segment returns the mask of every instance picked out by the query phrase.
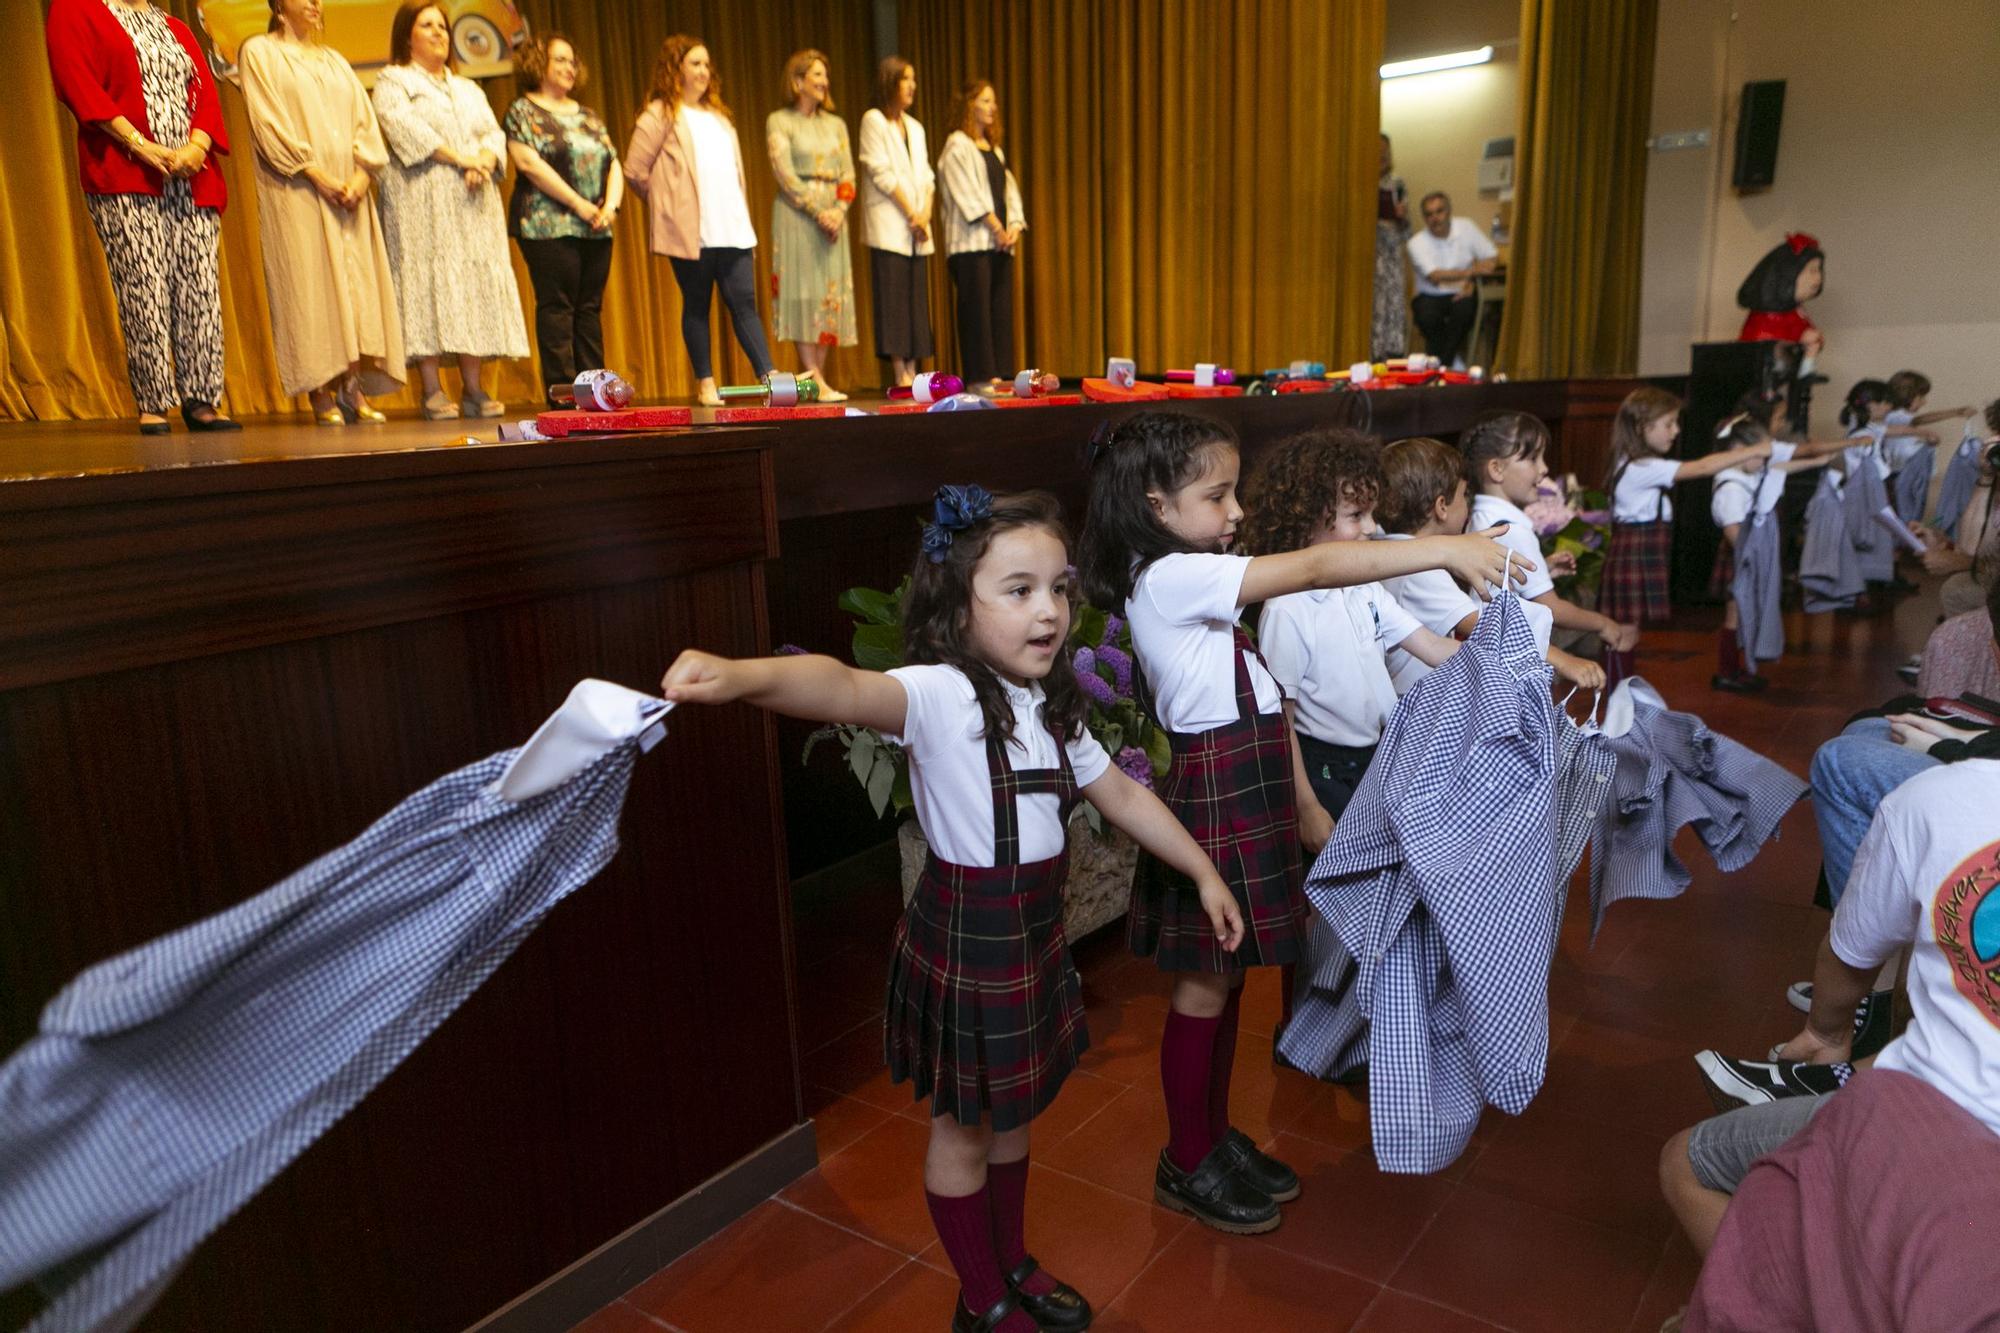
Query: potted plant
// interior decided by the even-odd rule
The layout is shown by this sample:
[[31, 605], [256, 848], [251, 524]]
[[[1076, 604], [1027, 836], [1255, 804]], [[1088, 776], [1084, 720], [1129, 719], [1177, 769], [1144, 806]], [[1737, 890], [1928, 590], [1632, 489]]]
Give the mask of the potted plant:
[[[1139, 706], [1134, 689], [1134, 665], [1129, 632], [1122, 619], [1087, 605], [1076, 607], [1066, 648], [1089, 705], [1086, 726], [1128, 776], [1150, 787], [1171, 761], [1168, 740]], [[1065, 929], [1073, 940], [1117, 918], [1126, 908], [1138, 848], [1121, 831], [1103, 826], [1095, 808], [1081, 801], [1068, 830], [1070, 865], [1065, 890]], [[928, 847], [914, 815], [907, 753], [871, 728], [842, 725], [821, 728], [807, 741], [806, 758], [820, 741], [837, 741], [845, 750], [850, 770], [868, 794], [878, 815], [894, 811], [900, 818], [898, 833], [904, 901], [910, 901]], [[901, 614], [909, 583], [907, 577], [892, 593], [864, 587], [851, 588], [840, 596], [839, 606], [856, 618], [851, 655], [860, 668], [885, 671], [903, 665]]]
[[[1572, 473], [1559, 481], [1548, 477], [1540, 484], [1537, 497], [1523, 511], [1534, 525], [1541, 549], [1546, 557], [1567, 556], [1574, 561], [1574, 569], [1554, 577], [1557, 593], [1575, 604], [1594, 609], [1610, 536], [1609, 504], [1604, 494], [1583, 489]], [[1592, 637], [1588, 631], [1557, 631], [1556, 646], [1571, 651], [1580, 641]]]

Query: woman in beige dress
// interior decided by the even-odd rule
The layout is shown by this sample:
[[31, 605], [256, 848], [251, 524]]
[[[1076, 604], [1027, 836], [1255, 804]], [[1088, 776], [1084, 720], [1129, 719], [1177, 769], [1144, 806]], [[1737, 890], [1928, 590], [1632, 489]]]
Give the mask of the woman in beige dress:
[[394, 283], [373, 193], [373, 176], [387, 165], [388, 155], [369, 97], [344, 57], [319, 42], [322, 0], [270, 0], [274, 16], [269, 34], [244, 43], [238, 60], [256, 154], [260, 235], [280, 378], [287, 395], [308, 394], [317, 423], [330, 426], [386, 419], [367, 402], [366, 393], [394, 392], [404, 380], [404, 348]]

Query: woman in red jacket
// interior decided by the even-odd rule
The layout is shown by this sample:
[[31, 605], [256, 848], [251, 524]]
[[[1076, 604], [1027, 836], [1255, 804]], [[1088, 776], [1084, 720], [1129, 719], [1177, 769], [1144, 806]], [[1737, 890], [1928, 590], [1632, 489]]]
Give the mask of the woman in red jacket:
[[47, 49], [58, 96], [79, 120], [79, 166], [87, 207], [106, 253], [127, 348], [128, 371], [143, 434], [167, 433], [166, 413], [177, 401], [189, 429], [203, 431], [239, 429], [216, 411], [223, 392], [223, 335], [218, 271], [220, 215], [226, 201], [226, 185], [210, 154], [228, 151], [222, 113], [209, 69], [190, 29], [145, 0], [53, 0], [47, 20]]

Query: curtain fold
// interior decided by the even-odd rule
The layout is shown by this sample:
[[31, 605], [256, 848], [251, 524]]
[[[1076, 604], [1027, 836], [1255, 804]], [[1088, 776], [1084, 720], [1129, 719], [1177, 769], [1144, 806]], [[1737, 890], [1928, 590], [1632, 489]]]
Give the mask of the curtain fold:
[[[1250, 370], [1304, 356], [1342, 363], [1366, 354], [1370, 305], [1383, 0], [1221, 0], [1126, 0], [1100, 4], [1058, 0], [901, 0], [902, 52], [919, 66], [918, 114], [941, 149], [953, 88], [973, 72], [996, 79], [1031, 227], [1022, 247], [1017, 342], [1027, 360], [1064, 373], [1099, 373], [1107, 355], [1133, 355], [1148, 369], [1206, 359]], [[77, 185], [71, 117], [55, 100], [43, 53], [45, 3], [0, 5], [0, 40], [17, 53], [25, 94], [10, 133], [0, 137], [0, 314], [0, 418], [106, 418], [133, 414], [107, 270]], [[517, 0], [532, 30], [569, 34], [591, 75], [578, 97], [601, 114], [621, 151], [648, 89], [654, 52], [670, 32], [690, 31], [708, 43], [743, 141], [752, 215], [760, 233], [756, 285], [768, 318], [771, 175], [764, 149], [763, 118], [779, 104], [782, 63], [792, 50], [811, 46], [828, 53], [838, 111], [853, 129], [873, 97], [871, 0], [676, 0]], [[225, 83], [222, 94], [234, 151], [223, 160], [231, 194], [221, 237], [228, 410], [242, 415], [293, 409], [278, 385], [258, 236], [251, 144], [240, 91]], [[680, 298], [667, 263], [647, 252], [643, 209], [624, 209], [603, 313], [608, 359], [650, 398], [692, 396], [693, 378], [679, 334]], [[867, 262], [857, 212], [852, 226], [859, 346], [840, 349], [828, 368], [836, 384], [877, 384]], [[930, 269], [940, 368], [957, 365], [948, 274], [941, 253]], [[540, 399], [532, 359], [498, 365], [498, 394], [524, 410]], [[751, 378], [717, 307], [717, 373], [727, 383]], [[516, 95], [513, 79], [485, 82], [497, 115]], [[533, 292], [517, 254], [513, 255], [523, 312], [532, 322]], [[195, 0], [165, 0], [164, 8], [198, 28]], [[797, 367], [791, 346], [773, 346], [780, 367]], [[382, 402], [387, 408], [416, 406], [414, 390]]]
[[1496, 360], [1515, 379], [1629, 374], [1636, 368], [1640, 313], [1646, 160], [1656, 39], [1657, 0], [1522, 0], [1520, 139], [1507, 301]]
[[[1025, 362], [1067, 373], [1099, 374], [1108, 355], [1131, 356], [1148, 370], [1206, 360], [1254, 371], [1299, 357], [1348, 362], [1368, 352], [1384, 0], [1130, 0], [1092, 5], [1059, 0], [901, 0], [898, 31], [919, 78], [918, 115], [939, 147], [950, 132], [949, 111], [955, 90], [970, 76], [990, 77], [999, 92], [1008, 160], [1020, 179], [1030, 226], [1019, 253], [1016, 343]], [[957, 344], [949, 279], [940, 263], [931, 292], [941, 365], [956, 364]]]

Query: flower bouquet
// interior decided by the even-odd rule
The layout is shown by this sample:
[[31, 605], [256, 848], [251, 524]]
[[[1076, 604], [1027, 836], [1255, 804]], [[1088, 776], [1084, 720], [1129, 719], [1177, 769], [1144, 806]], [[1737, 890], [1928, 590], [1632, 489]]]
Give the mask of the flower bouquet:
[[1535, 528], [1541, 549], [1556, 570], [1554, 581], [1559, 594], [1583, 606], [1594, 606], [1610, 535], [1610, 518], [1606, 496], [1582, 488], [1573, 473], [1559, 481], [1550, 477], [1541, 482], [1536, 499], [1523, 509]]

